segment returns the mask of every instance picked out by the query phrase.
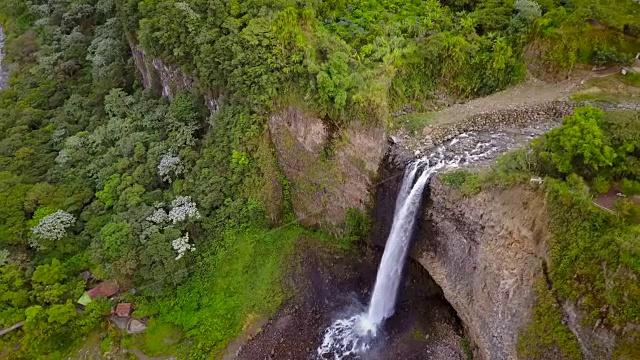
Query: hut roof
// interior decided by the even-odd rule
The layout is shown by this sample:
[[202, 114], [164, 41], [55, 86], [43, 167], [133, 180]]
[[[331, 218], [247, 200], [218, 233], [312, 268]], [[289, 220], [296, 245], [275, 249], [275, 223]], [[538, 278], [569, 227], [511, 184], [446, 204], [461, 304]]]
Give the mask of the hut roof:
[[91, 289], [87, 292], [90, 298], [94, 299], [100, 296], [109, 297], [113, 296], [118, 292], [119, 288], [117, 282], [110, 280], [111, 281], [106, 281], [99, 284], [95, 287]]

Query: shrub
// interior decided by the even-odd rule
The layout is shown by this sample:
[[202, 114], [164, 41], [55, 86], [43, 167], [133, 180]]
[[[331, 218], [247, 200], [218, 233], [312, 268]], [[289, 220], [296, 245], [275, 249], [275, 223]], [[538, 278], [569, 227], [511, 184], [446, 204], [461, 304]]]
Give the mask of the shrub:
[[367, 237], [372, 223], [371, 219], [366, 213], [355, 208], [349, 208], [346, 213], [345, 222], [345, 230], [344, 239], [348, 245]]
[[633, 201], [624, 198], [616, 200], [615, 204], [615, 208], [619, 216], [629, 223], [633, 223], [640, 219], [640, 206], [635, 204]]
[[448, 185], [452, 186], [456, 188], [460, 188], [467, 180], [472, 174], [467, 170], [463, 169], [459, 169], [454, 171], [443, 173], [440, 177], [443, 182]]
[[603, 194], [607, 193], [610, 189], [611, 186], [611, 182], [609, 180], [602, 176], [598, 176], [596, 177], [595, 177], [592, 183], [592, 188], [595, 193], [599, 194]]
[[639, 195], [640, 193], [640, 182], [638, 181], [631, 180], [627, 179], [623, 179], [621, 182], [621, 188], [623, 192], [624, 193], [628, 195]]

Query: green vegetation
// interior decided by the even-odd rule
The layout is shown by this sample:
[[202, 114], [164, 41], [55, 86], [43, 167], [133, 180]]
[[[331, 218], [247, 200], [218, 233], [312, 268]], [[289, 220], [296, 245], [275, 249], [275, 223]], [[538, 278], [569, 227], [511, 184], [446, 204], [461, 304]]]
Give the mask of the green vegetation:
[[548, 288], [543, 279], [540, 279], [536, 287], [537, 298], [537, 305], [534, 311], [530, 325], [520, 334], [517, 349], [520, 356], [525, 359], [582, 359], [582, 354], [579, 345], [574, 335], [563, 323], [563, 311], [553, 294]]
[[[131, 37], [137, 37], [146, 50], [195, 75], [202, 89], [228, 92], [261, 115], [268, 112], [275, 100], [293, 93], [304, 94], [321, 114], [327, 114], [334, 122], [343, 123], [354, 117], [369, 121], [385, 119], [389, 111], [409, 103], [419, 105], [446, 96], [461, 98], [489, 94], [523, 78], [525, 70], [524, 52], [538, 51], [539, 57], [551, 68], [571, 69], [580, 64], [609, 64], [629, 61], [638, 49], [637, 42], [627, 37], [637, 36], [640, 26], [637, 5], [621, 0], [601, 4], [583, 0], [562, 3], [552, 0], [537, 3], [529, 0], [507, 1], [484, 0], [446, 2], [444, 7], [435, 0], [423, 1], [370, 0], [358, 1], [295, 2], [287, 0], [239, 1], [201, 1], [145, 0], [137, 7], [126, 1], [118, 0], [117, 4]], [[594, 36], [582, 36], [587, 30]]]
[[433, 121], [434, 117], [434, 113], [418, 113], [417, 112], [404, 115], [395, 120], [398, 125], [404, 127], [408, 131], [413, 134], [421, 134], [422, 130]]
[[473, 356], [473, 351], [471, 347], [470, 341], [465, 337], [464, 336], [461, 340], [461, 345], [460, 345], [467, 359], [468, 360], [473, 360], [474, 354]]
[[155, 319], [150, 319], [147, 330], [143, 333], [125, 336], [120, 343], [123, 348], [135, 348], [139, 349], [149, 356], [165, 356], [170, 355], [184, 357], [188, 354], [187, 346], [183, 342], [183, 335], [180, 329], [169, 323], [162, 322]]
[[[287, 258], [302, 235], [348, 248], [365, 234], [370, 224], [365, 214], [349, 210], [340, 240], [283, 223], [292, 219], [289, 183], [279, 171], [266, 123], [272, 109], [295, 97], [334, 127], [346, 126], [353, 118], [385, 126], [390, 112], [410, 103], [418, 109], [443, 98], [461, 99], [488, 94], [522, 80], [525, 73], [525, 52], [535, 46], [552, 67], [571, 68], [582, 62], [593, 64], [625, 62], [636, 49], [626, 41], [637, 33], [636, 5], [618, 1], [586, 6], [585, 2], [527, 1], [425, 1], [369, 0], [363, 1], [221, 0], [61, 0], [12, 1], [0, 3], [0, 19], [6, 32], [6, 60], [11, 71], [7, 89], [0, 92], [0, 232], [0, 328], [25, 320], [24, 327], [0, 338], [0, 349], [15, 349], [10, 358], [66, 358], [102, 320], [113, 304], [105, 300], [94, 301], [82, 312], [76, 312], [76, 301], [89, 285], [79, 274], [89, 269], [96, 280], [116, 279], [123, 291], [137, 289], [137, 295], [127, 295], [136, 305], [138, 316], [153, 316], [147, 335], [124, 340], [154, 354], [176, 352], [194, 359], [217, 356], [248, 321], [273, 313], [290, 294], [281, 282]], [[602, 126], [600, 152], [583, 167], [578, 162], [588, 154], [576, 148], [570, 159], [554, 156], [557, 147], [572, 136], [561, 132], [544, 146], [549, 155], [543, 159], [554, 177], [572, 170], [588, 178], [596, 169], [612, 181], [637, 181], [636, 151], [614, 126], [627, 127], [626, 120], [591, 119], [591, 112], [588, 123], [576, 118], [577, 125]], [[142, 89], [136, 77], [130, 46], [138, 43], [147, 54], [158, 57], [196, 78], [195, 89], [177, 93], [171, 101], [159, 97], [156, 89]], [[502, 185], [521, 181], [525, 172], [534, 171], [524, 153], [502, 163], [488, 179], [466, 176], [466, 193], [475, 193], [486, 183]], [[587, 19], [600, 22], [607, 29], [592, 41], [581, 35]], [[220, 111], [210, 115], [203, 103], [202, 93], [218, 95]], [[430, 119], [422, 117], [407, 117], [408, 130], [417, 131]], [[334, 144], [328, 144], [322, 165], [332, 166]], [[104, 351], [113, 347], [120, 338], [110, 333], [103, 342]], [[625, 187], [634, 191], [636, 184], [627, 182]]]
[[634, 201], [623, 199], [617, 201], [614, 215], [593, 205], [594, 196], [608, 192], [614, 183], [628, 198], [638, 193], [640, 149], [640, 112], [628, 111], [617, 111], [605, 114], [598, 109], [587, 107], [576, 109], [573, 115], [565, 117], [562, 126], [551, 131], [527, 148], [507, 154], [499, 159], [491, 171], [482, 173], [456, 171], [441, 175], [442, 181], [459, 189], [464, 196], [473, 195], [482, 189], [507, 187], [527, 182], [532, 176], [543, 176], [549, 221], [553, 239], [548, 245], [549, 269], [548, 288], [544, 281], [537, 287], [538, 301], [531, 324], [521, 333], [518, 349], [523, 357], [532, 359], [555, 358], [580, 359], [581, 355], [579, 346], [571, 333], [562, 322], [562, 311], [559, 302], [572, 301], [585, 316], [582, 324], [592, 326], [597, 323], [617, 333], [620, 338], [616, 351], [622, 354], [632, 353], [634, 333], [619, 331], [628, 323], [640, 323], [640, 290], [637, 279], [640, 274], [640, 225], [640, 206]]

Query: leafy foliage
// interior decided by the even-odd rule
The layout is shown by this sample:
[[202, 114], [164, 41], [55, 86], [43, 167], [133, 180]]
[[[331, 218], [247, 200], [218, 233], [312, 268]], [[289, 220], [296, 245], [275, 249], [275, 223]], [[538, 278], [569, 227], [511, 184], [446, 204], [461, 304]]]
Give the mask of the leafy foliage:
[[569, 329], [563, 322], [563, 313], [562, 309], [556, 300], [553, 294], [547, 287], [546, 283], [541, 279], [536, 285], [537, 305], [534, 311], [531, 322], [525, 330], [520, 334], [517, 346], [518, 354], [525, 359], [542, 359], [546, 358], [563, 359], [582, 359], [582, 354], [577, 340]]
[[[550, 49], [564, 49], [553, 61], [569, 68], [580, 61], [596, 63], [623, 62], [633, 50], [619, 34], [636, 32], [637, 18], [619, 1], [580, 8], [575, 1], [562, 8], [554, 1], [455, 0], [444, 6], [437, 1], [360, 0], [356, 1], [224, 0], [133, 0], [33, 1], [18, 0], [0, 3], [0, 18], [7, 32], [6, 49], [11, 72], [7, 89], [0, 92], [0, 223], [0, 323], [2, 327], [24, 320], [24, 328], [0, 339], [3, 348], [16, 348], [15, 358], [68, 357], [74, 344], [100, 323], [100, 317], [112, 304], [95, 300], [80, 314], [71, 309], [88, 285], [79, 273], [88, 269], [99, 279], [116, 279], [124, 290], [134, 287], [142, 294], [134, 300], [145, 305], [161, 329], [177, 327], [194, 345], [190, 359], [216, 355], [239, 330], [247, 317], [271, 314], [287, 295], [280, 282], [284, 261], [300, 235], [323, 237], [296, 227], [272, 229], [283, 218], [279, 199], [287, 196], [287, 184], [271, 186], [281, 180], [265, 123], [273, 107], [293, 97], [302, 98], [331, 125], [343, 126], [353, 119], [383, 123], [390, 111], [410, 103], [423, 107], [443, 96], [461, 99], [488, 94], [521, 80], [525, 72], [523, 54], [528, 42], [542, 41]], [[461, 185], [466, 193], [475, 193], [485, 184], [512, 184], [537, 167], [568, 176], [572, 170], [590, 178], [597, 169], [608, 180], [638, 181], [638, 137], [616, 128], [635, 129], [633, 114], [610, 118], [586, 109], [544, 144], [550, 162], [531, 164], [525, 153], [502, 161], [492, 177], [466, 176]], [[170, 102], [138, 87], [129, 46], [137, 42], [149, 55], [156, 56], [197, 78], [193, 92], [178, 92]], [[347, 246], [364, 235], [369, 227], [367, 216], [350, 209], [341, 244]], [[584, 19], [600, 19], [613, 29], [584, 44], [574, 44]], [[200, 94], [219, 94], [220, 111], [208, 115]], [[556, 154], [564, 143], [572, 146], [570, 160]], [[593, 139], [580, 139], [572, 133], [589, 134]], [[633, 256], [627, 254], [624, 261], [634, 264]]]
[[576, 172], [582, 174], [592, 174], [603, 168], [611, 167], [617, 154], [612, 148], [605, 143], [604, 134], [600, 127], [603, 111], [597, 108], [585, 107], [576, 110], [574, 114], [563, 119], [563, 126], [553, 130], [546, 135], [544, 144], [545, 150], [541, 154], [542, 159], [550, 159], [560, 173], [569, 174]]
[[470, 195], [486, 187], [506, 187], [527, 182], [533, 176], [545, 176], [544, 185], [546, 204], [552, 237], [548, 245], [548, 277], [537, 288], [538, 301], [531, 322], [519, 336], [518, 351], [523, 358], [562, 358], [573, 359], [581, 358], [581, 351], [572, 333], [563, 323], [562, 302], [569, 301], [585, 314], [582, 326], [599, 324], [615, 331], [620, 340], [616, 352], [622, 354], [633, 353], [634, 333], [619, 332], [623, 326], [640, 322], [640, 289], [636, 280], [640, 273], [640, 251], [638, 219], [640, 215], [640, 207], [628, 199], [618, 199], [615, 207], [616, 215], [593, 205], [593, 193], [606, 193], [617, 181], [625, 193], [634, 195], [638, 182], [637, 168], [640, 145], [637, 135], [640, 124], [637, 111], [616, 111], [605, 114], [596, 108], [577, 108], [573, 115], [565, 117], [562, 126], [548, 133], [532, 146], [501, 156], [490, 172], [476, 173], [458, 171], [442, 174], [441, 179], [446, 183], [459, 189], [462, 194]]

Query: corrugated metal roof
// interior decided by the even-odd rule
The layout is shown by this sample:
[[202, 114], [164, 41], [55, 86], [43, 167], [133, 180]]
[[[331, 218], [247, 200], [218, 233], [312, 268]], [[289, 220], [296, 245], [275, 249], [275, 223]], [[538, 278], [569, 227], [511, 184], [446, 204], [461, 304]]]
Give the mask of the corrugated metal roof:
[[113, 296], [118, 292], [119, 288], [117, 282], [113, 281], [106, 281], [99, 284], [95, 287], [89, 290], [88, 294], [91, 299], [94, 299], [100, 296], [109, 297]]
[[131, 303], [117, 303], [115, 311], [115, 315], [119, 317], [129, 317], [131, 314], [133, 308]]

